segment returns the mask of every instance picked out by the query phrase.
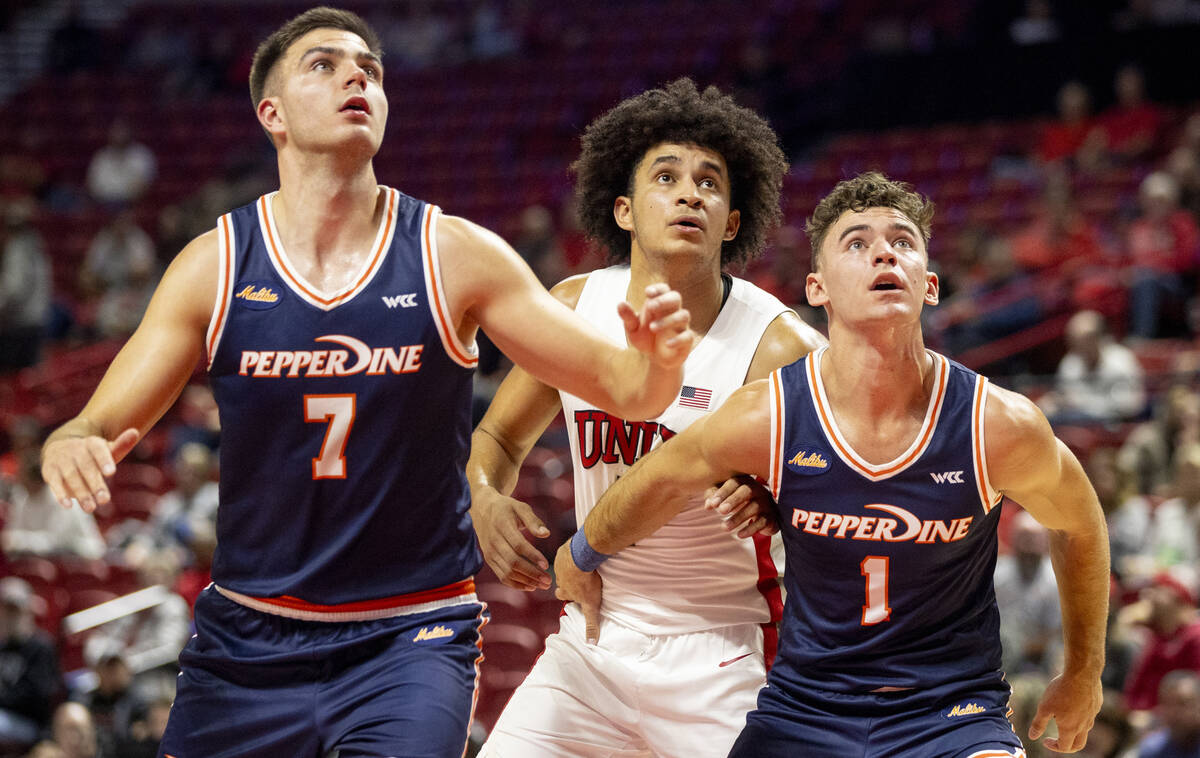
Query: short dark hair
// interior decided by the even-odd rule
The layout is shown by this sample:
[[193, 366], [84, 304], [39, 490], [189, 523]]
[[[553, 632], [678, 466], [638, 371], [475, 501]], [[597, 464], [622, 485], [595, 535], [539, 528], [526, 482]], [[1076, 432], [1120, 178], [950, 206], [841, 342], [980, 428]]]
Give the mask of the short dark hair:
[[626, 262], [630, 256], [630, 233], [617, 225], [613, 215], [614, 198], [632, 194], [635, 170], [647, 151], [661, 142], [692, 144], [720, 153], [730, 173], [731, 209], [740, 210], [741, 220], [738, 236], [722, 244], [722, 263], [744, 263], [761, 254], [768, 232], [780, 224], [782, 217], [779, 202], [782, 179], [789, 166], [770, 125], [754, 111], [736, 104], [732, 98], [711, 85], [701, 93], [691, 79], [682, 78], [625, 100], [592, 122], [583, 133], [580, 158], [571, 166], [577, 177], [576, 189], [581, 225], [590, 238], [605, 249], [610, 262]]
[[915, 192], [910, 184], [891, 180], [880, 172], [868, 171], [838, 183], [831, 192], [818, 203], [811, 217], [806, 220], [805, 231], [810, 241], [812, 256], [812, 270], [818, 270], [820, 248], [828, 231], [842, 214], [847, 211], [860, 212], [869, 208], [882, 207], [898, 210], [916, 225], [927, 248], [932, 232], [931, 225], [935, 207], [930, 199]]
[[310, 9], [286, 22], [263, 41], [258, 47], [254, 55], [249, 78], [250, 93], [255, 109], [264, 96], [268, 79], [274, 67], [290, 46], [306, 34], [316, 29], [327, 28], [348, 31], [360, 37], [375, 55], [382, 57], [381, 43], [378, 36], [362, 18], [353, 12], [323, 6]]

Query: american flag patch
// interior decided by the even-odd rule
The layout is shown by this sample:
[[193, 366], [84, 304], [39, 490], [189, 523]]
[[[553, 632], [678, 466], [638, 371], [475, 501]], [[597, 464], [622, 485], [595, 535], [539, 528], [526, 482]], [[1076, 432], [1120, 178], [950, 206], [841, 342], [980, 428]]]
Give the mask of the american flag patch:
[[702, 409], [708, 409], [712, 396], [712, 390], [684, 385], [681, 390], [679, 401], [680, 406], [697, 408]]

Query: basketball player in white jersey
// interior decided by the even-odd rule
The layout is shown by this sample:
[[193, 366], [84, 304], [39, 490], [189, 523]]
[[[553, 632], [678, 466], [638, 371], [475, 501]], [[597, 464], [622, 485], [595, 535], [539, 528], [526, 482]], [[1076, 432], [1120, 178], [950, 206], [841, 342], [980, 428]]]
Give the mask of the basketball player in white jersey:
[[[766, 232], [780, 220], [778, 195], [786, 163], [769, 124], [712, 87], [701, 93], [685, 78], [625, 101], [587, 127], [577, 170], [581, 217], [587, 230], [619, 264], [564, 281], [552, 291], [610, 337], [620, 339], [620, 323], [609, 316], [614, 304], [651, 282], [664, 281], [680, 292], [700, 340], [685, 364], [684, 387], [677, 402], [654, 420], [628, 423], [571, 394], [558, 392], [515, 368], [505, 380], [473, 437], [467, 472], [473, 495], [472, 514], [486, 559], [508, 585], [524, 589], [550, 586], [545, 560], [522, 535], [521, 527], [543, 537], [547, 531], [528, 505], [509, 498], [522, 459], [560, 409], [565, 413], [575, 471], [576, 515], [580, 523], [606, 488], [643, 454], [711, 411], [739, 386], [799, 358], [825, 341], [772, 295], [722, 272], [722, 264], [743, 262], [760, 252]], [[579, 608], [568, 605], [559, 632], [547, 639], [546, 650], [507, 705], [480, 755], [507, 758], [614, 756], [724, 756], [741, 729], [769, 666], [781, 601], [769, 535], [737, 540], [733, 528], [748, 536], [760, 523], [740, 514], [723, 523], [721, 514], [705, 507], [705, 488], [698, 488], [687, 508], [657, 533], [605, 565], [604, 634], [598, 645], [588, 644]]]

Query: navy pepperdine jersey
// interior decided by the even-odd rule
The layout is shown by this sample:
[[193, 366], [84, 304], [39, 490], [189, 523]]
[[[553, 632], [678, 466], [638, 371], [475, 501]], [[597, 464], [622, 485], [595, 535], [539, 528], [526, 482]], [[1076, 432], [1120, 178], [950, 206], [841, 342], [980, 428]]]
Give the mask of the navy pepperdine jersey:
[[435, 241], [439, 209], [382, 186], [386, 209], [368, 261], [352, 283], [336, 293], [321, 293], [301, 278], [286, 257], [271, 208], [272, 194], [223, 216], [218, 223], [221, 287], [207, 337], [210, 379], [221, 416], [220, 499], [213, 581], [220, 587], [254, 598], [283, 598], [302, 610], [357, 603], [356, 610], [373, 608], [369, 602], [422, 592], [421, 600], [438, 600], [458, 591], [480, 566], [480, 556], [468, 514], [469, 494], [464, 473], [470, 438], [470, 400], [476, 347], [461, 345], [447, 315]]
[[934, 390], [920, 431], [909, 448], [891, 463], [872, 465], [856, 454], [839, 431], [819, 377], [823, 349], [774, 373], [770, 380], [772, 412], [772, 490], [777, 500], [786, 553], [785, 584], [787, 595], [778, 659], [770, 674], [772, 684], [785, 691], [809, 690], [860, 693], [883, 687], [929, 688], [945, 682], [1000, 677], [999, 617], [993, 587], [1000, 495], [989, 485], [984, 460], [982, 418], [987, 379], [931, 351], [935, 375]]

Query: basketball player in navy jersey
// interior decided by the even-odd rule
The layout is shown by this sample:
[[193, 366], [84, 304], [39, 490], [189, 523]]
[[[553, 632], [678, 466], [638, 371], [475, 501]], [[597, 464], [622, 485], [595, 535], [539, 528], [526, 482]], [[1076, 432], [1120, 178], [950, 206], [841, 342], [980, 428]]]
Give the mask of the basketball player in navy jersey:
[[741, 471], [765, 478], [777, 501], [786, 554], [786, 600], [778, 659], [730, 756], [984, 758], [1025, 755], [1007, 717], [1009, 689], [1000, 670], [999, 622], [992, 584], [1000, 500], [1009, 496], [1049, 529], [1063, 616], [1064, 670], [1044, 692], [1029, 735], [1037, 740], [1053, 718], [1059, 733], [1044, 744], [1060, 753], [1080, 750], [1100, 705], [1109, 568], [1105, 524], [1096, 495], [1075, 459], [1033, 403], [924, 348], [920, 322], [921, 307], [938, 303], [938, 278], [927, 269], [932, 204], [903, 184], [872, 172], [841, 183], [818, 205], [807, 227], [815, 257], [806, 285], [809, 303], [827, 309], [830, 346], [735, 392], [724, 405], [639, 462], [608, 491], [576, 536], [559, 550], [555, 564], [561, 595], [582, 602], [590, 624], [595, 624], [602, 581], [594, 571], [609, 555], [652, 534], [678, 511], [688, 493]]
[[471, 580], [480, 563], [465, 480], [475, 330], [482, 325], [501, 348], [539, 379], [589, 398], [600, 407], [635, 419], [658, 414], [676, 398], [692, 336], [678, 294], [659, 284], [634, 293], [620, 312], [630, 349], [607, 340], [543, 289], [517, 255], [493, 234], [377, 183], [372, 165], [388, 116], [378, 39], [357, 15], [319, 7], [290, 20], [258, 48], [250, 78], [258, 119], [277, 149], [281, 189], [220, 218], [217, 229], [190, 242], [166, 272], [142, 323], [115, 360], [81, 414], [55, 432], [44, 447], [43, 474], [64, 506], [76, 501], [88, 511], [110, 499], [105, 479], [143, 433], [169, 408], [201, 359], [206, 362], [221, 416], [221, 499], [212, 584], [195, 603], [196, 634], [180, 656], [182, 675], [161, 751], [176, 758], [231, 756], [458, 756], [464, 752], [475, 693], [482, 609]]
[[[761, 378], [824, 343], [824, 338], [774, 297], [743, 280], [722, 273], [723, 265], [743, 263], [760, 253], [767, 232], [780, 220], [779, 191], [787, 164], [768, 123], [713, 87], [701, 92], [685, 78], [628, 99], [594, 121], [585, 131], [576, 170], [581, 222], [615, 265], [561, 282], [551, 291], [611, 336], [621, 337], [613, 306], [651, 281], [663, 281], [679, 292], [700, 340], [685, 363], [684, 384], [694, 389], [659, 416], [645, 422], [626, 421], [514, 368], [504, 381], [475, 432], [467, 472], [472, 488], [472, 516], [486, 559], [508, 585], [529, 590], [550, 585], [546, 561], [520, 531], [542, 536], [549, 532], [527, 504], [509, 498], [524, 457], [560, 409], [565, 413], [575, 471], [576, 515], [581, 523], [602, 492], [640, 456], [710, 411], [744, 382]], [[769, 535], [742, 541], [727, 533], [751, 518], [738, 513], [727, 522], [703, 507], [704, 489], [699, 488], [692, 509], [676, 518], [658, 539], [648, 539], [606, 566], [605, 646], [588, 646], [578, 608], [569, 607], [530, 674], [510, 699], [480, 754], [492, 758], [582, 758], [620, 755], [693, 756], [725, 754], [737, 736], [770, 664], [781, 602]], [[724, 568], [723, 576], [694, 582], [694, 565], [698, 557]], [[682, 734], [675, 726], [686, 719], [690, 727]]]

